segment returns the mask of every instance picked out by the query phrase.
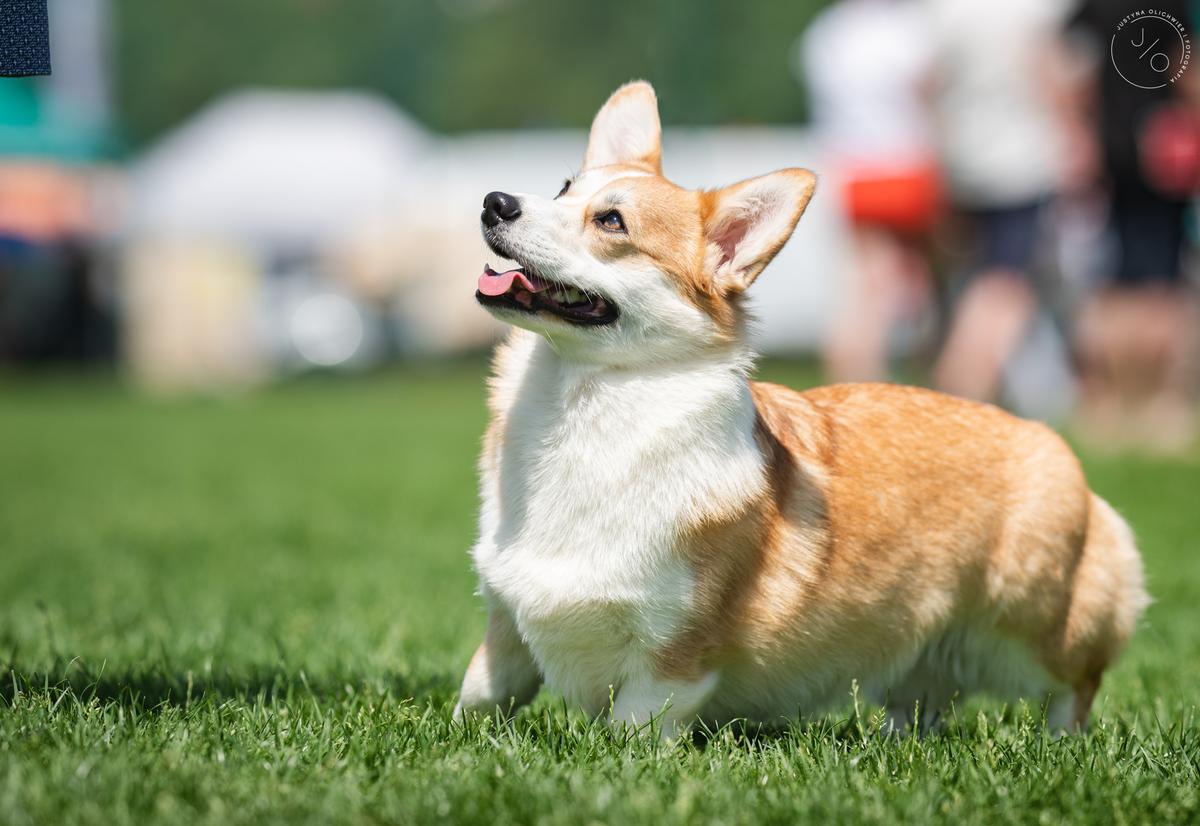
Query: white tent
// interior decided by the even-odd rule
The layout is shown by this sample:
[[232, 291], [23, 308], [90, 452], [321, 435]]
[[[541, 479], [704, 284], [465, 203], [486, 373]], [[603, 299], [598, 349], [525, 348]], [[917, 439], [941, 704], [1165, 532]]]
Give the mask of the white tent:
[[127, 228], [133, 236], [205, 236], [272, 244], [307, 244], [338, 235], [381, 214], [396, 214], [411, 191], [414, 172], [431, 143], [426, 131], [390, 103], [375, 96], [352, 92], [315, 92], [253, 90], [221, 98], [154, 145], [133, 167], [132, 216]]

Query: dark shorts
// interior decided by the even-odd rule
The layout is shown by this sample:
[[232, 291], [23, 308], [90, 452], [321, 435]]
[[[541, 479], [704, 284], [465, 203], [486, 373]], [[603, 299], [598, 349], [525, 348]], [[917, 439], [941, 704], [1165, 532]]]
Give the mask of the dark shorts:
[[1118, 190], [1114, 191], [1110, 209], [1110, 227], [1117, 245], [1118, 259], [1112, 273], [1112, 282], [1119, 286], [1137, 286], [1147, 284], [1176, 284], [1183, 280], [1182, 255], [1185, 239], [1185, 216], [1187, 206], [1185, 202], [1164, 199], [1144, 190]]
[[971, 208], [964, 212], [973, 225], [976, 238], [973, 268], [976, 272], [992, 269], [1009, 269], [1028, 275], [1032, 269], [1041, 232], [1042, 216], [1046, 202], [1040, 199], [1034, 202], [1008, 207]]

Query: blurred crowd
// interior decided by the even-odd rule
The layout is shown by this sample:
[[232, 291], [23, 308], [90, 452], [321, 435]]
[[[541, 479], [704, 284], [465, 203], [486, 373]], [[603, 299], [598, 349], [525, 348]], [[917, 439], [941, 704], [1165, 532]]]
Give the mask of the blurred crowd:
[[[1193, 3], [1173, 0], [1139, 13], [1125, 0], [837, 0], [818, 12], [798, 38], [791, 64], [810, 101], [811, 129], [698, 127], [669, 135], [668, 173], [685, 186], [712, 185], [779, 166], [810, 165], [821, 173], [820, 195], [758, 292], [759, 344], [773, 355], [812, 349], [821, 336], [830, 379], [916, 381], [1057, 422], [1073, 418], [1081, 434], [1104, 446], [1178, 450], [1195, 443], [1200, 315], [1196, 295], [1197, 194], [1200, 190], [1200, 67], [1189, 67]], [[340, 89], [235, 89], [211, 100], [144, 147], [113, 149], [122, 128], [111, 92], [107, 0], [50, 0], [54, 76], [0, 81], [0, 362], [121, 361], [143, 385], [204, 391], [306, 369], [360, 369], [391, 358], [485, 347], [498, 332], [469, 299], [484, 253], [477, 231], [477, 199], [488, 189], [552, 187], [579, 157], [584, 133], [537, 128], [439, 135], [380, 94]], [[786, 37], [779, 48], [777, 75], [787, 81]], [[563, 102], [538, 99], [532, 108], [559, 112]], [[747, 88], [746, 94], [778, 100], [781, 93]], [[641, 69], [623, 64], [613, 86]]]
[[[1031, 385], [1049, 417], [1075, 412], [1081, 433], [1102, 445], [1181, 449], [1194, 439], [1198, 306], [1192, 282], [1196, 230], [1195, 201], [1200, 181], [1200, 69], [1188, 69], [1191, 24], [1187, 2], [1163, 2], [1147, 18], [1120, 0], [842, 0], [825, 9], [797, 43], [796, 74], [810, 89], [814, 119], [828, 149], [852, 240], [853, 258], [843, 276], [848, 286], [825, 348], [828, 370], [839, 381], [893, 378], [897, 351], [917, 354], [916, 370], [928, 370], [935, 385], [950, 393], [1022, 407], [1021, 393]], [[1054, 373], [1056, 360], [1071, 368]]]

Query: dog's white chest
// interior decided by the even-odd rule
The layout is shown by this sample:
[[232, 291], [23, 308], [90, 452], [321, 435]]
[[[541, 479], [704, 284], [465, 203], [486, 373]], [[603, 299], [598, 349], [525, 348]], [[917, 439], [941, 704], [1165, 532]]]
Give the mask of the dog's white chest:
[[713, 397], [720, 384], [707, 375], [685, 383], [635, 375], [594, 382], [563, 374], [557, 363], [528, 365], [521, 388], [507, 412], [491, 473], [485, 471], [480, 541], [475, 551], [476, 565], [487, 589], [509, 609], [550, 685], [585, 707], [597, 711], [607, 702], [607, 691], [645, 665], [647, 656], [670, 641], [690, 614], [695, 583], [691, 568], [675, 547], [679, 533], [723, 501], [736, 501], [762, 485], [761, 461], [753, 440], [753, 408], [745, 430], [712, 419], [745, 416], [741, 400]]

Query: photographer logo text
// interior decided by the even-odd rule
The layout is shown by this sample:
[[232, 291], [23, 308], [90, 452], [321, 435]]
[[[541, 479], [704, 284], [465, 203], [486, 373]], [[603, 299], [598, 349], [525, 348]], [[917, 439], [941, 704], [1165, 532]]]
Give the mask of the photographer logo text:
[[1110, 56], [1114, 68], [1125, 81], [1136, 87], [1150, 90], [1162, 88], [1179, 80], [1189, 64], [1191, 53], [1190, 35], [1184, 25], [1172, 14], [1158, 9], [1149, 8], [1129, 13], [1118, 22], [1110, 44]]

